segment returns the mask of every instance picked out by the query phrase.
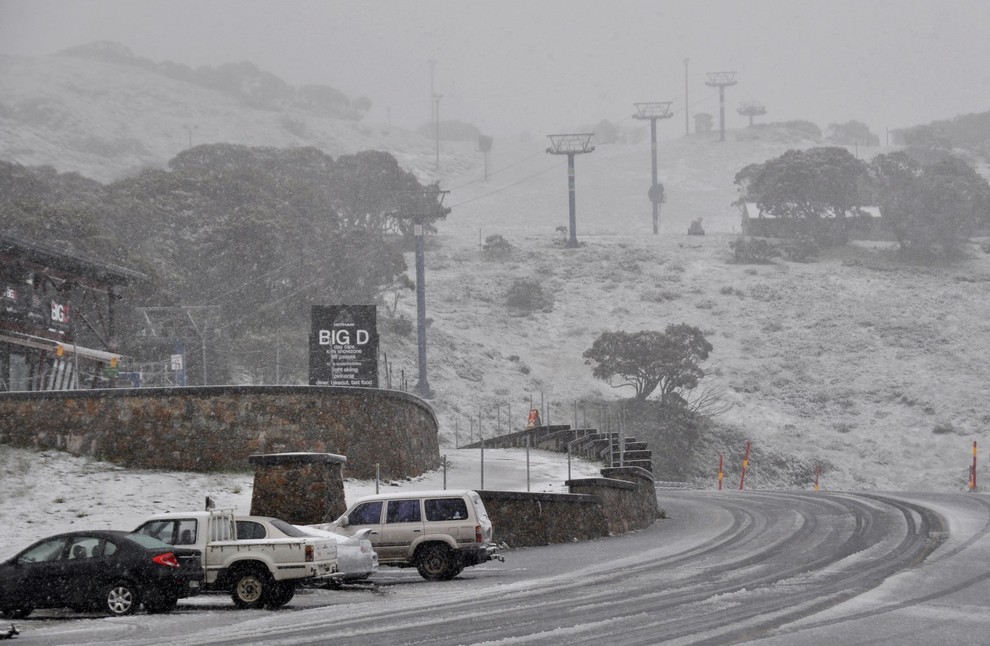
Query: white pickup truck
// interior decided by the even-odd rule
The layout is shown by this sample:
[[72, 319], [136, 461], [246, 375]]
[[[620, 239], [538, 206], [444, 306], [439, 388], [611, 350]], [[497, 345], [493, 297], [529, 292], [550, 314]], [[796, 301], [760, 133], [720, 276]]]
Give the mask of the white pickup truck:
[[238, 539], [234, 512], [229, 510], [200, 511], [164, 513], [149, 518], [133, 531], [155, 537], [171, 545], [192, 547], [201, 550], [205, 573], [202, 591], [230, 591], [233, 602], [241, 608], [279, 608], [290, 601], [298, 583], [313, 583], [332, 578], [337, 571], [336, 544], [332, 540], [308, 535], [288, 523], [279, 528], [287, 536], [258, 539]]

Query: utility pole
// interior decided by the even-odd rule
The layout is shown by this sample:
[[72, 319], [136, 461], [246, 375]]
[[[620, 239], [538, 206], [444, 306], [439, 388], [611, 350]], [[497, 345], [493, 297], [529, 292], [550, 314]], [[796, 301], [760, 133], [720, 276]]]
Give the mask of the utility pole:
[[564, 134], [548, 135], [552, 145], [547, 149], [547, 153], [558, 155], [567, 155], [568, 159], [569, 222], [569, 236], [567, 247], [574, 248], [579, 246], [576, 236], [576, 213], [574, 156], [578, 154], [589, 153], [594, 150], [594, 146], [589, 145], [594, 133], [580, 133], [578, 134]]
[[440, 190], [439, 183], [424, 187], [421, 191], [403, 191], [394, 195], [397, 205], [395, 217], [412, 220], [415, 243], [417, 320], [417, 337], [419, 380], [415, 388], [420, 396], [426, 399], [432, 398], [433, 394], [428, 382], [426, 350], [425, 262], [424, 241], [426, 220], [433, 221], [446, 217], [451, 209], [443, 206], [443, 201], [449, 191]]
[[436, 117], [435, 124], [435, 134], [436, 152], [435, 169], [439, 171], [440, 165], [440, 128], [439, 107], [439, 103], [442, 95], [438, 94], [434, 94], [435, 112]]
[[489, 154], [491, 150], [493, 142], [493, 138], [489, 136], [479, 134], [478, 139], [479, 150], [484, 154], [484, 180], [487, 182], [489, 178]]
[[724, 88], [736, 84], [735, 76], [736, 72], [732, 71], [730, 72], [711, 72], [707, 73], [708, 79], [706, 85], [719, 88], [720, 106], [720, 141], [725, 141], [725, 119], [724, 96]]
[[687, 137], [690, 133], [689, 122], [688, 95], [689, 93], [688, 78], [688, 68], [689, 58], [684, 58], [685, 74], [685, 107], [684, 111], [685, 117], [685, 134]]
[[649, 196], [652, 203], [652, 218], [654, 235], [658, 235], [659, 227], [660, 204], [663, 200], [663, 192], [658, 183], [657, 140], [656, 132], [657, 120], [673, 117], [670, 108], [672, 102], [658, 102], [636, 103], [637, 114], [632, 117], [640, 120], [649, 119], [651, 126], [652, 181]]
[[435, 85], [434, 81], [435, 75], [435, 67], [436, 61], [429, 58], [428, 63], [430, 67], [430, 101], [431, 123], [435, 123], [436, 119], [434, 99], [435, 93]]

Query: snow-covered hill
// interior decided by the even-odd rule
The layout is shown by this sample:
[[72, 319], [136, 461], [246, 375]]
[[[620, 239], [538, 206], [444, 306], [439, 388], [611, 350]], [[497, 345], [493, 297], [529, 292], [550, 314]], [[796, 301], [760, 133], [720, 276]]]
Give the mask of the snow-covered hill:
[[[106, 183], [148, 167], [163, 167], [174, 156], [188, 147], [206, 143], [234, 143], [252, 146], [292, 147], [314, 146], [333, 156], [371, 149], [389, 149], [404, 167], [429, 179], [435, 153], [433, 142], [417, 134], [386, 125], [338, 119], [299, 109], [256, 109], [230, 96], [133, 66], [62, 54], [41, 58], [0, 56], [0, 159], [30, 166], [51, 165], [61, 172], [72, 171]], [[461, 153], [450, 149], [448, 163], [462, 167]]]
[[[315, 145], [333, 156], [365, 149], [385, 149], [423, 180], [440, 179], [452, 211], [428, 247], [426, 280], [430, 379], [443, 440], [449, 447], [481, 429], [485, 435], [523, 426], [529, 406], [546, 402], [552, 422], [600, 425], [600, 402], [630, 396], [594, 379], [581, 355], [603, 330], [658, 329], [681, 321], [701, 328], [713, 346], [709, 382], [732, 408], [718, 419], [772, 454], [774, 463], [753, 461], [754, 483], [780, 485], [770, 474], [790, 468], [787, 455], [826, 465], [825, 487], [959, 489], [965, 486], [973, 440], [983, 440], [989, 417], [980, 409], [990, 394], [990, 256], [972, 245], [966, 259], [938, 267], [906, 265], [885, 249], [856, 246], [833, 250], [809, 265], [783, 261], [761, 266], [733, 265], [728, 244], [740, 228], [733, 177], [742, 167], [812, 143], [781, 137], [779, 132], [730, 132], [724, 143], [714, 134], [672, 138], [660, 123], [659, 176], [666, 189], [659, 236], [652, 234], [649, 200], [650, 143], [602, 145], [575, 160], [578, 249], [564, 249], [560, 227], [568, 227], [567, 158], [546, 154], [544, 142], [495, 140], [485, 181], [483, 159], [472, 144], [444, 142], [437, 171], [432, 141], [379, 124], [337, 120], [297, 111], [264, 111], [247, 108], [219, 94], [134, 68], [67, 57], [28, 59], [0, 57], [0, 159], [51, 166], [106, 181], [146, 166], [161, 166], [190, 143], [223, 142], [268, 146]], [[554, 296], [553, 309], [520, 316], [506, 308], [505, 293], [517, 278], [537, 281]], [[395, 378], [416, 382], [415, 334], [383, 344]], [[485, 237], [502, 234], [515, 248], [507, 258], [493, 259], [480, 252]], [[415, 321], [415, 296], [403, 292], [397, 310]], [[700, 218], [708, 234], [702, 238], [685, 235], [690, 222]], [[861, 147], [852, 151], [864, 160], [888, 149]], [[728, 469], [736, 469], [744, 447], [739, 445]], [[718, 449], [712, 447], [710, 475], [714, 479]]]

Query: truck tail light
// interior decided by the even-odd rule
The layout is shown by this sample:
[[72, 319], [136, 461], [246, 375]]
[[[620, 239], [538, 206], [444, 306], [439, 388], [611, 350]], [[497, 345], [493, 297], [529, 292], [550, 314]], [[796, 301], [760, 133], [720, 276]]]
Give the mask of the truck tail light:
[[170, 552], [159, 554], [153, 557], [152, 561], [157, 564], [162, 566], [175, 568], [179, 568], [180, 564], [174, 553]]
[[305, 562], [312, 562], [315, 560], [314, 555], [314, 547], [311, 545], [305, 545]]
[[482, 543], [483, 541], [482, 527], [480, 525], [476, 525], [475, 530], [475, 543]]

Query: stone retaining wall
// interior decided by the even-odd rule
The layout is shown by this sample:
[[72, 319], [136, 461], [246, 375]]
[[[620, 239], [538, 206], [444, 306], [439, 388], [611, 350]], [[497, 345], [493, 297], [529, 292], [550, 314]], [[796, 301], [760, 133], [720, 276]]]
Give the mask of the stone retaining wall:
[[248, 455], [259, 453], [304, 452], [334, 453], [347, 456], [346, 476], [360, 478], [375, 478], [375, 463], [380, 464], [382, 479], [415, 476], [439, 467], [438, 423], [432, 410], [424, 401], [403, 392], [373, 389], [308, 386], [220, 386], [214, 387], [89, 390], [0, 393], [0, 442], [28, 448], [56, 448], [130, 467], [198, 471], [248, 469]]
[[602, 470], [603, 477], [567, 481], [570, 494], [493, 491], [479, 490], [493, 524], [495, 542], [513, 547], [533, 546], [593, 539], [604, 536], [624, 533], [649, 526], [660, 516], [652, 474], [638, 466]]
[[607, 535], [608, 531], [606, 519], [601, 504], [593, 495], [560, 494], [481, 490], [479, 492], [494, 527], [494, 542], [512, 547], [534, 546], [588, 540]]

